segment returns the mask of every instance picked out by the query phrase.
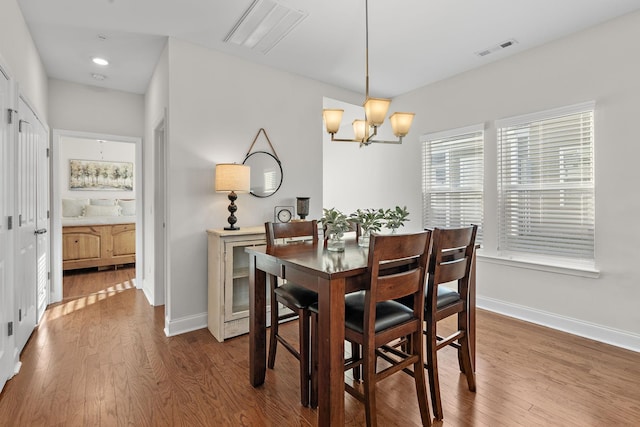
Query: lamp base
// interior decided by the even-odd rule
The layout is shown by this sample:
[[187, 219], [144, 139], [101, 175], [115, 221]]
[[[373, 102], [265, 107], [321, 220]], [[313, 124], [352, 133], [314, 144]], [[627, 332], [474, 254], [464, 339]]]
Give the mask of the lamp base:
[[237, 207], [234, 202], [237, 198], [236, 192], [231, 191], [227, 198], [230, 200], [230, 204], [228, 207], [228, 211], [231, 213], [227, 220], [230, 226], [224, 227], [224, 231], [225, 230], [233, 231], [241, 229], [239, 227], [235, 227], [235, 223], [237, 222], [237, 218], [235, 216], [235, 212], [237, 211]]

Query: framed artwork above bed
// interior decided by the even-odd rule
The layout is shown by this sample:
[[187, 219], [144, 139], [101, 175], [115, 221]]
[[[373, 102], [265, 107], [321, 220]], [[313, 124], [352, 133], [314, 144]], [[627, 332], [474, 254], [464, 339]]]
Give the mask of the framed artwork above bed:
[[118, 162], [89, 160], [69, 159], [69, 190], [89, 190], [93, 191], [98, 190], [133, 191], [134, 175], [133, 162]]

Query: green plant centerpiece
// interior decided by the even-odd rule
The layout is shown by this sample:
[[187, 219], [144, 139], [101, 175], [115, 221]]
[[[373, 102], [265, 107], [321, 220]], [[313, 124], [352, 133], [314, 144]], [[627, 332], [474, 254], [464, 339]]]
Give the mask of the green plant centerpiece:
[[345, 244], [343, 239], [344, 233], [350, 230], [351, 226], [347, 217], [347, 216], [340, 211], [334, 208], [329, 209], [323, 208], [323, 216], [320, 220], [326, 233], [329, 237], [327, 244], [327, 249], [330, 251], [334, 251], [339, 252], [344, 251]]
[[380, 232], [384, 225], [385, 215], [385, 211], [382, 209], [358, 209], [349, 216], [355, 222], [360, 225], [361, 230], [361, 234], [358, 240], [358, 244], [363, 247], [368, 247], [370, 234], [372, 232]]
[[408, 217], [409, 213], [406, 206], [402, 207], [396, 205], [395, 209], [389, 209], [385, 211], [384, 217], [386, 222], [385, 227], [389, 229], [394, 233], [396, 233], [397, 229], [403, 226], [406, 221], [409, 221]]

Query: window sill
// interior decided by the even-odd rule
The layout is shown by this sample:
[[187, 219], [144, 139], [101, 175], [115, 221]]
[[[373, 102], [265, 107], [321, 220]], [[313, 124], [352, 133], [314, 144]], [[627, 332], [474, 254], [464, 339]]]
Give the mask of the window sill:
[[548, 262], [540, 260], [527, 260], [510, 257], [493, 255], [484, 255], [477, 252], [477, 257], [478, 261], [518, 268], [522, 268], [568, 275], [590, 278], [599, 278], [600, 274], [599, 270], [593, 267], [585, 266], [580, 266]]

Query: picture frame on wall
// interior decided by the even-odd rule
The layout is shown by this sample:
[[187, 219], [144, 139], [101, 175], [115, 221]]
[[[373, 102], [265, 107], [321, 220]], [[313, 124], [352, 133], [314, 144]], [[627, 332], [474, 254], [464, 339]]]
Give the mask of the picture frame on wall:
[[132, 162], [122, 162], [70, 159], [69, 162], [69, 190], [92, 191], [102, 191], [106, 190], [121, 191], [133, 191], [134, 181], [134, 166]]

